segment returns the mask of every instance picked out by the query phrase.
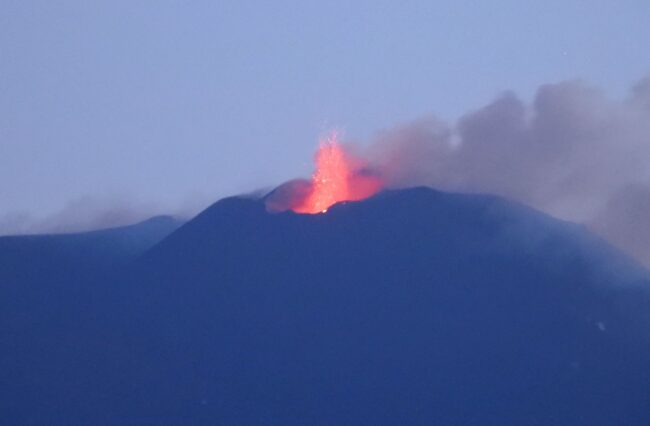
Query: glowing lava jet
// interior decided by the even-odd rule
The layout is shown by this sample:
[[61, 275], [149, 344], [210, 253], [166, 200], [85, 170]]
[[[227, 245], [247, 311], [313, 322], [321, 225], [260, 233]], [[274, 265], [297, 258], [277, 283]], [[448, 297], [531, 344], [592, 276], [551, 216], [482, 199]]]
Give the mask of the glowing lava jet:
[[364, 163], [358, 159], [345, 152], [337, 140], [336, 134], [332, 134], [329, 138], [321, 142], [319, 149], [315, 157], [316, 170], [312, 177], [310, 192], [299, 204], [292, 206], [292, 210], [298, 213], [324, 213], [331, 205], [343, 201], [351, 201], [364, 199], [378, 192], [384, 184], [378, 177], [363, 172]]

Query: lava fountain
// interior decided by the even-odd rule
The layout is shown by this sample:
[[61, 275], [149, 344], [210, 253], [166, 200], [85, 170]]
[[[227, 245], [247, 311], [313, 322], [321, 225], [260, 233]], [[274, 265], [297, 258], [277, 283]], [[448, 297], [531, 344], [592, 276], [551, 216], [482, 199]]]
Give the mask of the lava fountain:
[[337, 135], [334, 133], [321, 142], [315, 157], [316, 169], [311, 178], [311, 187], [306, 196], [289, 208], [295, 212], [312, 214], [325, 213], [330, 206], [341, 201], [352, 201], [364, 199], [376, 193], [384, 186], [380, 178], [369, 173], [365, 169], [366, 165], [364, 161], [353, 156], [344, 150], [337, 140]]

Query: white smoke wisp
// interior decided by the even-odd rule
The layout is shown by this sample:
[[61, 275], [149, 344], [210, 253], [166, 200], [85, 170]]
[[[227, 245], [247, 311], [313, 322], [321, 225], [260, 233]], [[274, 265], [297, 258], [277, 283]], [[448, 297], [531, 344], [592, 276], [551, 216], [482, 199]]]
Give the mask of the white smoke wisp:
[[84, 232], [130, 225], [161, 215], [171, 216], [180, 220], [185, 220], [195, 215], [210, 204], [209, 198], [199, 194], [192, 194], [180, 202], [172, 206], [150, 201], [141, 200], [129, 195], [115, 195], [85, 195], [66, 202], [59, 210], [40, 216], [30, 214], [26, 212], [11, 212], [0, 215], [0, 236], [12, 235], [54, 234]]

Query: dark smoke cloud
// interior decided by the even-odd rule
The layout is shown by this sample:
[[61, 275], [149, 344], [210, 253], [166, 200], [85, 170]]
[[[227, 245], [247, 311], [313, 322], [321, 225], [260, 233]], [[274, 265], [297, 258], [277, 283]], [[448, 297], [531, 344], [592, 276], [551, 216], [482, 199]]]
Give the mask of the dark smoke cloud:
[[614, 101], [597, 89], [576, 81], [541, 86], [529, 105], [512, 93], [505, 93], [488, 105], [467, 114], [454, 125], [429, 117], [379, 134], [368, 155], [374, 166], [382, 175], [388, 187], [427, 185], [451, 191], [484, 192], [502, 195], [525, 203], [561, 218], [587, 224], [607, 238], [650, 265], [650, 77], [635, 85], [627, 99]]

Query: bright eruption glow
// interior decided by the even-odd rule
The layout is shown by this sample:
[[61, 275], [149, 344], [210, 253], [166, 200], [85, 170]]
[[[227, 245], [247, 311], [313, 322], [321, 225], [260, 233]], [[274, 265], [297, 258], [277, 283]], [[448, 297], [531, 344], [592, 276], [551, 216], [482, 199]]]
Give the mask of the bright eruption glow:
[[321, 143], [315, 157], [316, 170], [312, 177], [310, 193], [297, 205], [293, 206], [292, 210], [298, 213], [308, 213], [313, 214], [326, 212], [329, 207], [336, 203], [343, 201], [352, 201], [364, 199], [374, 194], [380, 190], [383, 184], [379, 177], [361, 173], [365, 165], [361, 161], [346, 153], [337, 140], [337, 135], [333, 134]]

